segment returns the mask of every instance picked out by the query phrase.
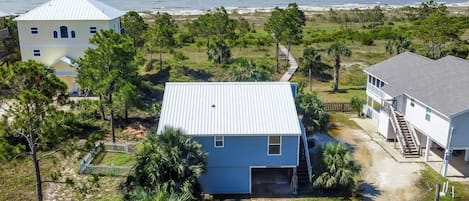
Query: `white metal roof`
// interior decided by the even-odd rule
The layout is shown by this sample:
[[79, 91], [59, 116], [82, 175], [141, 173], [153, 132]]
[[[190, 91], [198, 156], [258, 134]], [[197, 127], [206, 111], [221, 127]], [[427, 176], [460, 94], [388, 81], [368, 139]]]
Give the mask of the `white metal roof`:
[[58, 20], [111, 20], [121, 16], [125, 14], [125, 12], [117, 9], [105, 4], [95, 0], [51, 0], [14, 19], [17, 21], [33, 21], [40, 20], [44, 21], [51, 20], [49, 21]]
[[166, 127], [181, 128], [187, 135], [300, 135], [301, 131], [298, 118], [291, 86], [289, 82], [202, 82], [200, 83], [166, 83], [162, 107], [158, 129], [158, 134]]

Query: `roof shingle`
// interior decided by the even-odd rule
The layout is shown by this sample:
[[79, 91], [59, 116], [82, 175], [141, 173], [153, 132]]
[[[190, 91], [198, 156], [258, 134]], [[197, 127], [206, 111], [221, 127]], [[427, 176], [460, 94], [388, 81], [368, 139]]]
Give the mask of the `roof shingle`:
[[382, 89], [385, 92], [394, 97], [405, 94], [420, 101], [446, 116], [449, 117], [469, 109], [469, 61], [451, 56], [447, 56], [438, 60], [434, 60], [412, 53], [407, 52], [391, 58], [368, 68], [365, 71], [387, 83]]

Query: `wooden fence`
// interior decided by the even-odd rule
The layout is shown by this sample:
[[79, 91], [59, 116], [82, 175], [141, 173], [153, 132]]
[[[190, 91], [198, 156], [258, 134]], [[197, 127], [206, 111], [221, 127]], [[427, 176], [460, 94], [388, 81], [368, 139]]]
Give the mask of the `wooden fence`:
[[351, 103], [345, 102], [339, 103], [341, 102], [336, 102], [338, 103], [324, 103], [324, 108], [326, 112], [352, 112], [353, 110]]

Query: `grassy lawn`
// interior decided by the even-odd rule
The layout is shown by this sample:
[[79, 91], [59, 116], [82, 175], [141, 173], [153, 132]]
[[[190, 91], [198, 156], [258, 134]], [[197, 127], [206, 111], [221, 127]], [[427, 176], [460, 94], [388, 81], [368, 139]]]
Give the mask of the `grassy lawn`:
[[[0, 172], [0, 191], [0, 200], [22, 200], [26, 201], [31, 200], [35, 200], [36, 195], [35, 188], [35, 181], [34, 170], [32, 160], [28, 157], [25, 158], [17, 159], [1, 163], [0, 166], [1, 171]], [[41, 174], [44, 179], [48, 179], [50, 174], [54, 171], [55, 161], [48, 159], [43, 159], [40, 164], [41, 170]], [[47, 189], [47, 184], [43, 184], [43, 189]]]
[[[423, 189], [432, 189], [425, 194], [422, 200], [427, 201], [433, 201], [434, 199], [436, 184], [440, 184], [442, 187], [443, 183], [447, 181], [448, 180], [440, 175], [430, 167], [424, 163], [422, 164], [425, 168], [421, 173], [422, 176], [420, 181], [419, 182], [420, 187]], [[455, 192], [456, 196], [455, 196], [454, 200], [456, 200], [464, 201], [469, 200], [469, 183], [455, 182], [450, 182], [449, 189], [453, 186], [455, 187]], [[439, 199], [442, 201], [448, 201], [453, 200], [451, 197], [443, 197]]]
[[121, 153], [105, 152], [100, 152], [92, 162], [92, 164], [97, 165], [101, 165], [120, 166], [132, 166], [135, 160], [135, 156], [132, 154]]

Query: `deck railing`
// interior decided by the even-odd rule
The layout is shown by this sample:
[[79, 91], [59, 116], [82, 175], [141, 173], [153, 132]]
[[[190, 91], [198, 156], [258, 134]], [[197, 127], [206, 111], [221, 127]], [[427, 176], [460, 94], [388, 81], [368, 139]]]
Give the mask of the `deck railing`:
[[384, 98], [385, 94], [382, 90], [372, 84], [368, 83], [367, 84], [367, 91], [369, 91], [378, 96], [379, 97]]
[[300, 119], [299, 124], [300, 122], [300, 125], [302, 134], [301, 135], [303, 143], [305, 154], [309, 179], [310, 182], [312, 182], [312, 166], [311, 161], [308, 144], [306, 133], [306, 130], [303, 124]]

